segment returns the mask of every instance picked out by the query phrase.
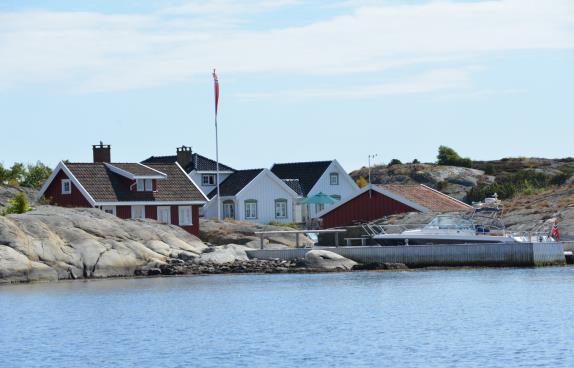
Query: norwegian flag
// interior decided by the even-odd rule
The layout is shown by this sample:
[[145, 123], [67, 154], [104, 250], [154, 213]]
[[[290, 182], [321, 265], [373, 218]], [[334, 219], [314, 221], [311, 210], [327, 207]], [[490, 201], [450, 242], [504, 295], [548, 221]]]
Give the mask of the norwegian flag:
[[219, 91], [219, 84], [218, 79], [215, 68], [213, 71], [214, 87], [215, 105], [215, 113], [217, 117], [218, 109]]
[[560, 241], [560, 236], [559, 227], [557, 223], [555, 223], [552, 228], [551, 233], [551, 237], [558, 241]]

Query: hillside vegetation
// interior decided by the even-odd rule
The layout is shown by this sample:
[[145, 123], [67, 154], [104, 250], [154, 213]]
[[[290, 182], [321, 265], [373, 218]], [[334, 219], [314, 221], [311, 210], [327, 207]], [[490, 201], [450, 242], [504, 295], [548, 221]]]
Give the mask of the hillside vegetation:
[[[482, 200], [497, 193], [500, 199], [511, 199], [518, 195], [527, 195], [534, 194], [574, 182], [574, 158], [555, 159], [533, 158], [519, 157], [488, 161], [474, 161], [467, 158], [462, 158], [452, 148], [440, 146], [436, 163], [415, 163], [384, 165], [375, 166], [371, 168], [371, 176], [373, 184], [388, 184], [392, 183], [415, 184], [419, 183], [427, 185], [469, 203]], [[362, 182], [364, 178], [368, 177], [368, 168], [364, 167], [351, 173], [353, 178]]]

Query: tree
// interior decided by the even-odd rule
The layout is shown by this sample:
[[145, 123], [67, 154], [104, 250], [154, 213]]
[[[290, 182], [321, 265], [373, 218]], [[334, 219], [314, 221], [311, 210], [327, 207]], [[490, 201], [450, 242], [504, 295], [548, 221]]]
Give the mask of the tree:
[[356, 180], [356, 184], [360, 187], [358, 188], [362, 188], [368, 185], [368, 180], [363, 177], [362, 176], [357, 179]]
[[412, 162], [412, 164], [420, 164], [420, 161], [419, 160], [415, 158]]
[[9, 201], [9, 205], [4, 212], [4, 214], [21, 214], [27, 212], [31, 210], [29, 203], [28, 198], [25, 193], [21, 192], [16, 195], [14, 199]]
[[24, 180], [20, 184], [25, 187], [39, 189], [42, 185], [49, 177], [52, 171], [51, 169], [39, 161], [34, 165], [28, 164], [24, 176]]
[[453, 149], [449, 147], [441, 145], [438, 150], [437, 163], [440, 165], [444, 165], [464, 167], [471, 167], [472, 161], [468, 158], [463, 158]]
[[395, 158], [391, 160], [388, 164], [388, 166], [399, 165], [403, 163], [398, 159]]
[[0, 162], [0, 184], [4, 184], [8, 179], [9, 174], [9, 170], [5, 169], [3, 165]]

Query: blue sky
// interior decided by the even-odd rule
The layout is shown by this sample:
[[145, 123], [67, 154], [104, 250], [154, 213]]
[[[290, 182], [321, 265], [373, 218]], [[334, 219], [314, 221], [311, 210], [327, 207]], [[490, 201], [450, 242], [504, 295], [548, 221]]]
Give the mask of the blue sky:
[[0, 162], [9, 165], [15, 161], [34, 162], [38, 159], [52, 166], [62, 159], [90, 161], [91, 145], [101, 141], [111, 144], [114, 161], [137, 161], [153, 154], [173, 154], [182, 143], [207, 156], [214, 156], [213, 95], [211, 68], [217, 67], [221, 85], [220, 117], [220, 161], [237, 168], [268, 167], [275, 162], [338, 159], [348, 171], [365, 165], [369, 154], [376, 153], [378, 163], [392, 159], [434, 161], [438, 145], [448, 145], [472, 159], [493, 159], [512, 156], [562, 157], [574, 156], [572, 141], [574, 134], [574, 2], [567, 0], [435, 1], [385, 1], [351, 0], [302, 2], [297, 0], [139, 1], [5, 0], [0, 2]]

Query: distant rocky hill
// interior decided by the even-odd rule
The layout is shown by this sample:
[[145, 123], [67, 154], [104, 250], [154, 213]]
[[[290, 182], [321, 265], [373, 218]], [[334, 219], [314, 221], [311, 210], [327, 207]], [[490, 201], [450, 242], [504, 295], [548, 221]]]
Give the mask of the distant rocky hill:
[[[442, 166], [434, 164], [400, 164], [389, 166], [376, 166], [371, 168], [371, 179], [373, 184], [424, 184], [444, 192], [458, 199], [463, 200], [466, 196], [467, 192], [474, 186], [483, 183], [489, 184], [494, 182], [495, 176], [485, 174], [483, 170], [450, 166]], [[360, 177], [368, 178], [368, 168], [364, 167], [349, 174], [356, 180]]]
[[[390, 166], [383, 165], [372, 167], [371, 172], [372, 182], [376, 184], [388, 184], [393, 183], [414, 184], [419, 183], [427, 185], [464, 201], [471, 188], [512, 180], [521, 175], [527, 175], [531, 176], [540, 174], [537, 180], [543, 179], [556, 185], [574, 183], [574, 158], [556, 159], [532, 158], [505, 158], [500, 160], [484, 161], [472, 161], [472, 168], [468, 168], [452, 166], [443, 166], [431, 163], [413, 164], [398, 164]], [[368, 178], [368, 168], [364, 167], [349, 174], [356, 180], [360, 177]]]

